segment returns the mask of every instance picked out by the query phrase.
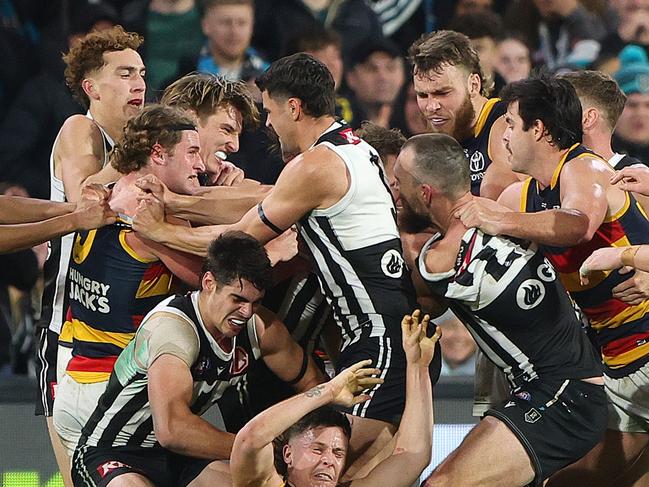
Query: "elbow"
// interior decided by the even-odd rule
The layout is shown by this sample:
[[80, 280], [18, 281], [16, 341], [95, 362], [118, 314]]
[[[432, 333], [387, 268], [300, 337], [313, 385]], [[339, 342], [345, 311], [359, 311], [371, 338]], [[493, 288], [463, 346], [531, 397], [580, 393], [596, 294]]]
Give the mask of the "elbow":
[[171, 451], [176, 451], [179, 445], [179, 439], [183, 433], [175, 425], [174, 421], [168, 420], [170, 421], [156, 421], [154, 424], [154, 430], [157, 441], [162, 447]]
[[273, 441], [265, 437], [256, 426], [254, 420], [250, 420], [237, 434], [235, 440], [235, 448], [239, 451], [253, 451], [260, 450]]

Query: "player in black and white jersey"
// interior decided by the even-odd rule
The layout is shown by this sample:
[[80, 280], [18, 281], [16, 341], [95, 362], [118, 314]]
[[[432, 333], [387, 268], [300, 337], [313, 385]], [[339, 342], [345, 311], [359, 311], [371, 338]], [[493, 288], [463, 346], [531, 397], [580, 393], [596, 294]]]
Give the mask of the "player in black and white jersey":
[[135, 337], [119, 357], [105, 392], [83, 430], [73, 461], [73, 476], [76, 486], [150, 486], [183, 486], [200, 479], [202, 485], [228, 485], [229, 473], [226, 465], [211, 462], [229, 459], [234, 439], [233, 434], [219, 430], [200, 417], [218, 398], [225, 389], [239, 381], [253, 359], [262, 358], [281, 379], [289, 381], [302, 374], [294, 388], [304, 392], [325, 379], [309, 360], [305, 374], [300, 371], [303, 352], [279, 321], [266, 318], [258, 306], [272, 280], [270, 261], [258, 241], [240, 232], [228, 232], [214, 241], [209, 248], [199, 291], [166, 299], [145, 317]]
[[[376, 453], [370, 448], [381, 449], [394, 433], [404, 406], [405, 378], [405, 358], [399, 346], [401, 318], [415, 306], [415, 296], [409, 274], [405, 269], [396, 221], [396, 210], [385, 179], [380, 159], [373, 149], [354, 134], [348, 126], [334, 117], [334, 84], [330, 73], [323, 64], [306, 54], [297, 54], [277, 60], [257, 81], [268, 116], [266, 124], [277, 132], [284, 154], [299, 154], [286, 165], [274, 187], [262, 203], [248, 212], [233, 228], [247, 232], [265, 243], [297, 223], [303, 241], [311, 254], [322, 287], [342, 333], [342, 349], [337, 368], [343, 368], [370, 357], [374, 366], [381, 369], [385, 382], [372, 389], [370, 400], [353, 408], [353, 433], [350, 445], [352, 461], [362, 453], [365, 457], [357, 461], [357, 466]], [[136, 219], [133, 227], [150, 238], [179, 249], [203, 254], [210, 238], [222, 231], [223, 227], [207, 227], [185, 230], [148, 217], [145, 225]], [[439, 354], [435, 354], [434, 378], [439, 371]]]
[[[75, 95], [88, 110], [86, 115], [73, 115], [65, 121], [54, 143], [50, 162], [51, 184], [51, 201], [78, 202], [84, 183], [113, 181], [119, 176], [108, 164], [108, 154], [116, 140], [120, 138], [123, 127], [128, 119], [138, 114], [144, 103], [144, 66], [137, 50], [143, 40], [138, 35], [126, 32], [119, 26], [105, 31], [88, 34], [64, 56], [66, 67], [66, 82]], [[57, 378], [61, 377], [70, 356], [69, 348], [61, 348], [61, 358], [57, 361], [59, 340], [64, 344], [72, 342], [69, 330], [62, 330], [65, 308], [65, 280], [73, 239], [72, 234], [51, 241], [48, 258], [44, 269], [45, 287], [42, 299], [37, 366], [39, 392], [35, 414], [47, 416], [50, 435], [60, 468], [67, 486], [71, 486], [68, 461], [51, 422]]]
[[607, 408], [599, 357], [582, 330], [569, 298], [554, 269], [533, 244], [505, 237], [494, 237], [464, 226], [455, 213], [476, 197], [471, 195], [469, 173], [461, 146], [451, 137], [439, 133], [412, 137], [404, 146], [395, 165], [395, 176], [398, 181], [403, 221], [413, 232], [433, 224], [441, 231], [422, 248], [418, 263], [419, 272], [433, 294], [444, 299], [467, 327], [486, 356], [504, 372], [511, 386], [511, 395], [508, 400], [490, 409], [462, 443], [427, 479], [425, 486], [452, 485], [508, 486], [539, 485], [554, 472], [584, 456], [602, 437], [607, 425]]

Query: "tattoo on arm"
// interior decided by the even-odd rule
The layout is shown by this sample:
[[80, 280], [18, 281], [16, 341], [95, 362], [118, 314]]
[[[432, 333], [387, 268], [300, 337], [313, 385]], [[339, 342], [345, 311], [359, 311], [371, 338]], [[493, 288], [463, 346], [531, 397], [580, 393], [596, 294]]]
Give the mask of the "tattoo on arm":
[[312, 397], [316, 397], [321, 395], [322, 391], [325, 387], [324, 385], [319, 385], [314, 387], [306, 392], [305, 391], [305, 396], [310, 398]]

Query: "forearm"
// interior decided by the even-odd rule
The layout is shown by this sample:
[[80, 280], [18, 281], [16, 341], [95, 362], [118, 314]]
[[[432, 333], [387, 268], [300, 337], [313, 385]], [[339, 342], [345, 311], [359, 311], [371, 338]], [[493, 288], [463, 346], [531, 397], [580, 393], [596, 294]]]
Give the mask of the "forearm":
[[258, 185], [254, 186], [247, 185], [243, 187], [214, 187], [206, 188], [196, 196], [176, 195], [170, 200], [167, 206], [169, 213], [202, 225], [227, 224], [238, 222], [247, 211], [261, 201], [271, 187]]
[[77, 229], [76, 215], [74, 213], [64, 214], [41, 222], [7, 225], [0, 226], [0, 253], [11, 252], [31, 247], [65, 234], [73, 232]]
[[190, 228], [184, 226], [176, 225], [165, 222], [152, 234], [145, 233], [145, 237], [160, 243], [168, 247], [200, 256], [205, 256], [207, 253], [207, 249], [211, 241], [227, 230], [228, 226], [209, 226]]
[[575, 210], [553, 209], [532, 213], [507, 212], [503, 214], [499, 226], [499, 234], [505, 235], [535, 242], [540, 244], [556, 246], [573, 246], [588, 241], [593, 236], [589, 234], [589, 219], [582, 213]]
[[178, 417], [174, 417], [167, 432], [160, 435], [156, 432], [157, 439], [163, 447], [178, 454], [198, 458], [210, 460], [228, 460], [231, 455], [235, 435], [218, 429], [200, 417], [188, 411], [188, 414]]
[[72, 203], [57, 202], [14, 196], [8, 196], [0, 195], [0, 223], [4, 224], [37, 222], [73, 212], [76, 206]]
[[429, 455], [432, 447], [433, 415], [432, 387], [428, 367], [424, 367], [408, 364], [406, 371], [406, 402], [403, 415], [396, 436], [395, 454], [405, 451]]
[[649, 245], [640, 245], [632, 256], [631, 261], [633, 262], [622, 262], [623, 265], [631, 265], [635, 268], [644, 271], [649, 272]]

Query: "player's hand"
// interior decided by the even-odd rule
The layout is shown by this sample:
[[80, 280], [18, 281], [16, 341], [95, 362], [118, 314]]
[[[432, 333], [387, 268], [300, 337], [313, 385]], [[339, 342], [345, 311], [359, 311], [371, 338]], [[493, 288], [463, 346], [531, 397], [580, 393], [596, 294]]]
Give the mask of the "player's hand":
[[168, 189], [163, 182], [154, 175], [151, 174], [138, 178], [135, 183], [138, 188], [144, 192], [138, 195], [138, 203], [148, 195], [152, 196], [164, 204], [165, 207], [169, 205], [173, 200], [175, 193]]
[[509, 212], [510, 210], [494, 201], [484, 198], [478, 198], [476, 197], [457, 211], [454, 216], [460, 219], [465, 226], [470, 228], [475, 227], [490, 235], [499, 235], [501, 232], [500, 224], [505, 213]]
[[156, 198], [151, 194], [146, 194], [139, 198], [138, 205], [133, 220], [132, 229], [144, 237], [154, 241], [161, 241], [165, 223], [164, 218], [165, 218], [164, 205], [161, 200]]
[[643, 164], [636, 164], [624, 168], [616, 172], [614, 176], [611, 179], [611, 184], [618, 184], [619, 188], [625, 191], [638, 193], [649, 197], [649, 168]]
[[430, 318], [427, 314], [420, 321], [421, 315], [420, 310], [415, 310], [412, 315], [405, 315], [402, 320], [402, 343], [408, 364], [424, 367], [428, 367], [434, 357], [435, 345], [441, 336], [441, 328], [437, 326], [434, 334], [430, 337], [426, 336]]
[[231, 162], [224, 160], [219, 160], [219, 164], [215, 166], [213, 171], [208, 172], [210, 183], [213, 186], [235, 186], [241, 183], [245, 177], [244, 171]]
[[596, 271], [603, 271], [616, 269], [622, 267], [621, 256], [625, 248], [626, 247], [608, 247], [595, 250], [582, 264], [579, 271], [581, 285], [587, 285], [589, 282], [589, 275]]
[[382, 378], [372, 376], [380, 375], [380, 369], [368, 368], [372, 361], [368, 359], [359, 362], [342, 371], [327, 383], [332, 395], [332, 403], [338, 405], [346, 407], [350, 407], [363, 402], [371, 397], [367, 394], [363, 394], [362, 391], [369, 389], [378, 384], [384, 383]]
[[634, 268], [629, 266], [623, 266], [618, 272], [621, 274], [626, 274], [635, 270], [635, 273], [626, 280], [616, 286], [612, 290], [612, 296], [632, 306], [638, 305], [649, 298], [649, 273]]
[[297, 231], [293, 226], [279, 236], [268, 242], [265, 247], [272, 266], [279, 262], [288, 261], [297, 255], [298, 249]]
[[80, 197], [76, 204], [75, 214], [76, 220], [76, 228], [79, 230], [89, 230], [98, 228], [115, 222], [116, 218], [116, 214], [110, 207], [108, 201], [110, 195], [110, 191], [101, 185], [95, 184], [89, 184], [82, 188]]

